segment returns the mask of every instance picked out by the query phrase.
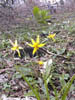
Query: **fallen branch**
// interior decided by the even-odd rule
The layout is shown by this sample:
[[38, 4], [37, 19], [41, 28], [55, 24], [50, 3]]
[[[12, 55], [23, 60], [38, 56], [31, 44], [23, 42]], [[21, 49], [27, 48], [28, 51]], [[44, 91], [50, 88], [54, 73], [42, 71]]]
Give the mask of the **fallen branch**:
[[48, 54], [48, 55], [52, 55], [53, 57], [53, 55], [58, 57], [62, 57], [66, 59], [68, 59], [66, 56], [60, 55], [50, 52], [49, 51], [44, 49], [45, 48], [40, 48], [40, 50], [41, 50]]

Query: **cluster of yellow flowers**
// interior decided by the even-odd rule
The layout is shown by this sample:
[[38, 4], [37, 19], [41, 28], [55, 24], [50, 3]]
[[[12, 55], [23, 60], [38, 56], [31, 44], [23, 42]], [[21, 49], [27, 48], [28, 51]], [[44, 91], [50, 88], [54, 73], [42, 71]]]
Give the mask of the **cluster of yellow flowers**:
[[[35, 54], [37, 50], [47, 44], [43, 43], [40, 44], [40, 39], [39, 34], [36, 39], [36, 41], [32, 39], [31, 40], [32, 44], [28, 44], [29, 46], [34, 48], [33, 51], [33, 56]], [[11, 43], [13, 47], [12, 46], [11, 50], [19, 52], [18, 53], [19, 57], [21, 57], [20, 51], [18, 50], [23, 49], [23, 48], [18, 45], [17, 41], [16, 39], [14, 44], [10, 39], [10, 43]], [[55, 38], [55, 34], [50, 34], [49, 33], [48, 38], [50, 38], [54, 41], [55, 41], [54, 36]]]

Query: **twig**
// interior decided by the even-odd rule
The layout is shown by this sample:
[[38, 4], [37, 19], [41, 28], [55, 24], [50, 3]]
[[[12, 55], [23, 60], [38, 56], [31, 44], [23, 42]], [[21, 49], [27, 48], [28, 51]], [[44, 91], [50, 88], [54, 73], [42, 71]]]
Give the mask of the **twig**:
[[6, 71], [13, 70], [10, 68], [5, 68], [7, 69], [2, 69], [0, 70], [0, 74], [5, 72]]
[[62, 55], [60, 55], [50, 52], [49, 51], [44, 49], [45, 48], [40, 48], [40, 50], [41, 50], [48, 54], [49, 55], [53, 55], [51, 56], [55, 55], [54, 56], [62, 57], [66, 59], [67, 59], [67, 57]]

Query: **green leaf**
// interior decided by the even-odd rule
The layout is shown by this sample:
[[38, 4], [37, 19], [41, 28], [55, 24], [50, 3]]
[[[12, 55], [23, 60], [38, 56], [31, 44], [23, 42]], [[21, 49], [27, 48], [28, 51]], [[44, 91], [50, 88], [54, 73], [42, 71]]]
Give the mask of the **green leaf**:
[[65, 74], [64, 77], [65, 81], [66, 80], [70, 77], [69, 74]]
[[48, 85], [46, 80], [44, 80], [44, 84], [46, 91], [47, 100], [50, 100], [50, 97], [48, 89]]
[[62, 96], [62, 99], [60, 100], [66, 100], [67, 95], [73, 82], [75, 79], [75, 74], [74, 74], [71, 79], [66, 85], [64, 92]]
[[24, 71], [20, 71], [17, 65], [15, 65], [16, 69], [22, 76], [25, 81], [29, 86], [34, 94], [36, 96], [37, 100], [40, 100], [40, 96], [38, 91], [36, 87], [34, 89], [28, 80], [26, 78], [22, 72]]
[[42, 23], [46, 24], [46, 20], [51, 18], [52, 17], [48, 15], [48, 11], [46, 10], [42, 10], [37, 7], [36, 5], [33, 9], [33, 14], [38, 23]]
[[23, 75], [19, 74], [19, 72], [15, 72], [17, 73], [14, 73], [13, 78], [17, 78], [18, 79], [23, 77], [21, 76]]
[[33, 13], [37, 20], [39, 17], [39, 12], [40, 10], [36, 5], [33, 9]]
[[24, 93], [25, 98], [27, 96], [35, 96], [33, 92], [34, 91], [29, 91], [28, 93]]
[[[50, 83], [54, 91], [55, 96], [55, 100], [59, 100], [58, 97], [58, 92], [55, 86], [52, 81], [51, 79], [50, 82]], [[51, 98], [51, 100], [52, 100], [52, 99]]]

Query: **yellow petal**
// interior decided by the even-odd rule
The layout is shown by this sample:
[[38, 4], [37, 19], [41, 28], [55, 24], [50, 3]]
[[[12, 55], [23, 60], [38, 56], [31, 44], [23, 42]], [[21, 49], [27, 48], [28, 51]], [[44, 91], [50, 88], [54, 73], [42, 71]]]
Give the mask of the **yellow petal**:
[[9, 41], [13, 47], [15, 44], [9, 39]]
[[40, 42], [39, 35], [38, 34], [36, 41], [39, 45]]
[[46, 43], [42, 44], [39, 44], [38, 46], [39, 48], [44, 46], [45, 44]]
[[15, 46], [17, 46], [17, 40], [15, 40]]
[[55, 39], [53, 38], [52, 39], [55, 43]]
[[53, 34], [54, 38], [56, 34]]
[[16, 49], [16, 47], [12, 47], [11, 50], [15, 51]]
[[50, 38], [50, 35], [46, 36], [49, 38]]
[[32, 39], [31, 38], [32, 44], [35, 44], [35, 41]]
[[31, 47], [33, 47], [33, 45], [31, 44], [27, 44]]
[[50, 34], [49, 36], [50, 38], [54, 38], [56, 34]]
[[17, 50], [19, 58], [20, 56], [21, 58], [20, 52], [21, 51]]
[[42, 61], [38, 61], [39, 66], [40, 65], [43, 65], [45, 63]]
[[55, 36], [55, 34], [51, 34], [53, 35], [50, 37], [54, 38]]
[[33, 56], [37, 50], [37, 48], [34, 48], [33, 52]]

